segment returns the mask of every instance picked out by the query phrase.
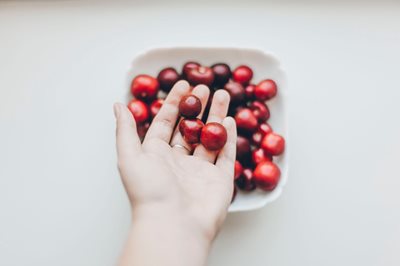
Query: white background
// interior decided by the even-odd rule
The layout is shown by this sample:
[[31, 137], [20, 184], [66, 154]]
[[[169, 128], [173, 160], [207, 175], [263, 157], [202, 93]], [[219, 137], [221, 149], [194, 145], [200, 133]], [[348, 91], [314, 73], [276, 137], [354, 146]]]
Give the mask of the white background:
[[288, 183], [280, 199], [259, 211], [230, 215], [214, 246], [210, 259], [210, 266], [364, 265], [400, 265], [400, 169], [400, 66], [400, 4], [366, 4], [362, 2], [300, 3], [265, 4], [248, 1], [235, 6], [229, 2], [216, 6], [210, 1], [184, 7], [178, 3], [138, 4], [77, 2], [38, 2], [0, 3], [0, 265], [82, 266], [114, 265], [129, 226], [129, 206], [115, 166], [113, 102], [123, 100], [127, 87], [127, 74], [132, 60], [137, 53], [152, 46], [195, 45], [222, 45], [254, 47], [274, 52], [280, 59], [287, 72], [290, 90], [290, 171]]

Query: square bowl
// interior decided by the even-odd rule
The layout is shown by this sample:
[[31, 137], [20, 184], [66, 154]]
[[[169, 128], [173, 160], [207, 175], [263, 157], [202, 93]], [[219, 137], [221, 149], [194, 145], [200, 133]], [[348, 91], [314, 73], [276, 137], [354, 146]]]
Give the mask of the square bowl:
[[[272, 127], [274, 131], [285, 137], [286, 142], [286, 146], [284, 154], [278, 157], [274, 157], [274, 162], [278, 165], [281, 170], [281, 178], [276, 188], [272, 192], [267, 192], [257, 189], [251, 192], [244, 192], [239, 190], [235, 199], [228, 210], [231, 212], [246, 211], [258, 209], [275, 200], [279, 197], [286, 182], [288, 177], [288, 160], [289, 154], [288, 127], [287, 95], [288, 93], [286, 76], [283, 70], [281, 69], [279, 60], [273, 55], [257, 49], [225, 47], [173, 47], [169, 48], [158, 48], [150, 49], [139, 54], [135, 57], [130, 68], [127, 79], [127, 89], [133, 77], [139, 74], [148, 74], [156, 77], [158, 73], [164, 67], [173, 67], [179, 71], [185, 62], [190, 61], [196, 61], [204, 65], [211, 65], [215, 63], [222, 62], [226, 63], [233, 69], [242, 64], [250, 66], [254, 70], [253, 83], [257, 83], [263, 79], [273, 79], [277, 84], [278, 88], [278, 92], [277, 96], [267, 102], [271, 112], [271, 117], [268, 122]], [[127, 91], [127, 102], [131, 97], [128, 88]]]

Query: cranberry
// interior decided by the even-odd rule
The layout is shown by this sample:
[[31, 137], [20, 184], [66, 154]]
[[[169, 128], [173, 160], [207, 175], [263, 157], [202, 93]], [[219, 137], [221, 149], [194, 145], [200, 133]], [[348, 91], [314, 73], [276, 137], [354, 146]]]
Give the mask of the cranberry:
[[150, 106], [150, 113], [152, 118], [154, 118], [156, 116], [160, 109], [164, 101], [163, 99], [157, 99], [153, 101]]
[[251, 169], [249, 168], [247, 168], [243, 170], [243, 174], [236, 180], [236, 184], [241, 190], [250, 191], [254, 190], [256, 187], [256, 186], [253, 179], [253, 173]]
[[285, 145], [285, 141], [283, 137], [275, 133], [270, 133], [266, 135], [265, 135], [262, 141], [261, 146], [268, 154], [275, 155], [279, 155], [283, 153], [284, 151]]
[[236, 154], [238, 158], [243, 158], [247, 157], [250, 153], [251, 152], [251, 148], [250, 143], [248, 139], [242, 136], [237, 136], [236, 149]]
[[182, 69], [182, 77], [185, 78], [187, 77], [188, 72], [192, 69], [200, 67], [200, 64], [196, 62], [192, 61], [188, 61], [190, 62], [185, 63]]
[[131, 84], [131, 91], [135, 98], [147, 101], [155, 98], [157, 94], [159, 87], [159, 85], [158, 80], [148, 75], [137, 75], [133, 80]]
[[199, 143], [201, 131], [204, 125], [203, 122], [199, 119], [182, 119], [180, 123], [179, 124], [179, 130], [184, 139], [187, 143], [192, 144]]
[[137, 127], [138, 136], [142, 142], [150, 126], [150, 124], [151, 123], [147, 122], [143, 124], [138, 124]]
[[233, 80], [242, 84], [242, 85], [246, 85], [249, 83], [253, 76], [253, 72], [252, 69], [247, 66], [243, 65], [242, 65], [238, 67], [233, 71]]
[[242, 174], [243, 170], [243, 168], [240, 162], [236, 160], [234, 166], [234, 180], [238, 179]]
[[254, 91], [255, 98], [261, 101], [264, 101], [273, 98], [277, 93], [277, 86], [275, 82], [272, 80], [268, 79], [260, 82], [256, 87]]
[[230, 68], [227, 64], [223, 63], [219, 63], [212, 65], [211, 68], [214, 74], [214, 86], [222, 88], [229, 80], [231, 76], [231, 72]]
[[159, 72], [157, 79], [159, 83], [161, 90], [166, 91], [164, 92], [169, 92], [175, 83], [180, 79], [180, 75], [178, 73], [174, 68], [170, 67], [166, 68], [165, 68]]
[[228, 83], [227, 83], [224, 88], [229, 94], [230, 96], [230, 103], [233, 105], [238, 105], [244, 102], [245, 100], [245, 92], [243, 87], [240, 83], [234, 82], [233, 81]]
[[264, 137], [267, 134], [271, 133], [273, 131], [270, 125], [266, 123], [263, 123], [259, 125], [258, 130], [259, 131], [263, 134]]
[[187, 78], [188, 82], [194, 86], [196, 85], [203, 84], [209, 87], [211, 86], [214, 80], [214, 74], [211, 68], [202, 66], [199, 67], [190, 69], [187, 73]]
[[261, 143], [264, 136], [263, 133], [258, 130], [256, 132], [255, 131], [251, 137], [251, 140], [254, 145], [259, 146]]
[[266, 161], [264, 161], [257, 165], [257, 166], [254, 171], [254, 181], [259, 188], [264, 190], [267, 191], [271, 191], [275, 188], [279, 181], [281, 173], [280, 170], [277, 165], [272, 162]]
[[258, 123], [256, 118], [251, 110], [247, 108], [242, 108], [244, 109], [239, 110], [235, 116], [235, 119], [238, 129], [240, 129], [251, 132], [254, 132], [257, 128]]
[[259, 125], [257, 131], [253, 133], [252, 137], [252, 141], [254, 145], [259, 146], [260, 146], [261, 143], [264, 136], [267, 134], [272, 132], [272, 128], [266, 123], [263, 123]]
[[131, 112], [135, 119], [137, 123], [142, 123], [148, 120], [149, 118], [149, 113], [148, 109], [146, 105], [143, 101], [135, 99], [132, 99], [128, 104], [128, 108]]
[[252, 100], [254, 99], [254, 95], [255, 85], [251, 84], [249, 86], [248, 84], [245, 88], [245, 93], [247, 101], [248, 100]]
[[211, 122], [206, 124], [203, 128], [201, 132], [200, 140], [203, 145], [207, 150], [214, 151], [220, 150], [225, 144], [227, 140], [227, 134], [226, 130], [224, 126], [218, 123], [214, 122]]
[[200, 99], [194, 95], [188, 95], [181, 98], [179, 105], [179, 111], [180, 115], [186, 118], [195, 118], [200, 114], [202, 107]]
[[267, 105], [260, 101], [255, 101], [251, 103], [249, 107], [253, 112], [253, 113], [259, 122], [264, 122], [269, 119], [270, 115], [270, 113], [269, 109]]
[[259, 148], [257, 149], [255, 149], [252, 153], [252, 160], [255, 165], [257, 165], [262, 162], [265, 161], [272, 161], [272, 156], [266, 153], [263, 149]]

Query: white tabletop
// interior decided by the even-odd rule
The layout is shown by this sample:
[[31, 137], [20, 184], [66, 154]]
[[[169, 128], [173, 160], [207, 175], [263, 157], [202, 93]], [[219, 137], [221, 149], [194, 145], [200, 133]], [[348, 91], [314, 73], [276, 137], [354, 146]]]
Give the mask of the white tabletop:
[[112, 266], [118, 255], [129, 225], [129, 206], [115, 166], [113, 102], [124, 99], [124, 91], [128, 90], [126, 77], [132, 59], [138, 52], [153, 46], [195, 45], [202, 46], [224, 45], [260, 48], [275, 53], [281, 60], [288, 76], [290, 91], [290, 142], [291, 148], [289, 181], [281, 197], [275, 202], [258, 211], [230, 215], [214, 246], [210, 260], [212, 266], [364, 265], [400, 265], [400, 169], [400, 80], [399, 75], [400, 49], [400, 5], [346, 4], [263, 5], [246, 2], [244, 6], [223, 6], [213, 9], [210, 1], [205, 9], [199, 5], [182, 8], [177, 4], [141, 5], [78, 3], [0, 3], [0, 265]]

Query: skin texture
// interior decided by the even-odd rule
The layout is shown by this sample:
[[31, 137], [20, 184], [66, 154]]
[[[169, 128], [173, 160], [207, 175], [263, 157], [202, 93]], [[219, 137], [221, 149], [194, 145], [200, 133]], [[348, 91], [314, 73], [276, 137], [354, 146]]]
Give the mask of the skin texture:
[[[114, 110], [117, 122], [117, 147], [119, 171], [132, 207], [132, 225], [119, 265], [139, 265], [143, 266], [154, 265], [205, 265], [210, 246], [226, 216], [232, 198], [233, 188], [234, 165], [236, 153], [236, 129], [235, 122], [231, 117], [225, 119], [229, 103], [229, 94], [222, 90], [215, 93], [208, 118], [209, 122], [218, 122], [224, 125], [228, 133], [227, 143], [220, 152], [207, 151], [202, 145], [198, 145], [193, 152], [175, 127], [178, 119], [178, 103], [182, 97], [191, 93], [198, 96], [205, 108], [210, 89], [203, 85], [196, 86], [191, 92], [187, 81], [179, 81], [172, 89], [150, 127], [142, 145], [136, 132], [136, 124], [128, 109], [122, 104], [114, 104]], [[173, 146], [177, 144], [187, 148]]]

